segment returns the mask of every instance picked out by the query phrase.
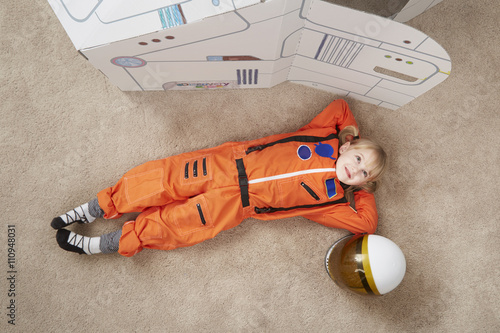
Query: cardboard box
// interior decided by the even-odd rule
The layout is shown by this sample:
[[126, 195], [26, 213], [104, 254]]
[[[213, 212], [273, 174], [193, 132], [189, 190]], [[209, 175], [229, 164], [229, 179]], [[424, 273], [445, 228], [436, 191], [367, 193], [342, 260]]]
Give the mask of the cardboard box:
[[396, 109], [445, 80], [450, 74], [451, 62], [447, 53], [440, 45], [423, 33], [394, 20], [411, 18], [439, 1], [427, 0], [410, 0], [402, 10], [391, 19], [318, 0], [183, 0], [117, 1], [105, 0], [83, 1], [77, 0], [48, 0], [77, 49], [114, 84], [124, 91], [211, 89], [265, 88], [289, 81], [333, 92], [392, 109]]

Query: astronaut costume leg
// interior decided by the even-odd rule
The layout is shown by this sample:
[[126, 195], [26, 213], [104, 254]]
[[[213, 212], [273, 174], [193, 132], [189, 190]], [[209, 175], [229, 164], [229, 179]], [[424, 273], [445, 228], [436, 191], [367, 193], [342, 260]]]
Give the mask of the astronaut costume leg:
[[145, 248], [161, 249], [166, 250], [193, 245], [213, 237], [221, 231], [237, 226], [245, 217], [242, 206], [237, 169], [232, 147], [227, 144], [215, 148], [169, 157], [161, 160], [151, 161], [130, 170], [113, 186], [98, 193], [99, 206], [105, 213], [104, 218], [119, 218], [123, 213], [134, 212], [142, 212], [134, 221], [128, 221], [123, 227], [118, 252], [125, 256], [132, 256]]

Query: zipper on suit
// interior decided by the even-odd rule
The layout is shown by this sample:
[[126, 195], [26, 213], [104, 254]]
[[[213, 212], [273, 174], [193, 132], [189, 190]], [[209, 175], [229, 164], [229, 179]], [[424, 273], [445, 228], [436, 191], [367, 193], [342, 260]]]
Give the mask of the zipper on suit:
[[188, 161], [185, 165], [185, 172], [184, 176], [186, 180], [187, 179], [189, 178], [189, 163]]
[[250, 147], [245, 151], [247, 155], [253, 152], [262, 150], [277, 144], [292, 142], [317, 143], [318, 142], [327, 141], [333, 139], [338, 139], [338, 134], [332, 133], [325, 137], [311, 136], [307, 135], [303, 136], [304, 135], [298, 135], [284, 138], [276, 141], [261, 145]]
[[205, 176], [207, 176], [207, 168], [206, 157], [204, 157], [202, 162], [203, 174]]
[[322, 207], [334, 205], [339, 204], [348, 203], [348, 202], [345, 197], [342, 197], [341, 199], [333, 201], [329, 201], [315, 204], [306, 205], [302, 205], [290, 207], [254, 207], [254, 210], [256, 214], [262, 214], [279, 212], [284, 211], [288, 211], [298, 209], [308, 209], [318, 207]]
[[196, 159], [193, 164], [193, 177], [198, 177], [198, 162]]
[[197, 208], [201, 221], [203, 225], [206, 225], [206, 221], [203, 214], [201, 207], [200, 203], [196, 204]]
[[303, 182], [300, 183], [300, 184], [314, 199], [318, 201], [320, 200], [320, 198], [308, 185]]

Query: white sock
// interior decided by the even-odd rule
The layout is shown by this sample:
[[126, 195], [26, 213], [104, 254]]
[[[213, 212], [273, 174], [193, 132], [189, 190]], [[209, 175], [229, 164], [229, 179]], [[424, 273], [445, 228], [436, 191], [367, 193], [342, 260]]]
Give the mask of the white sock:
[[96, 218], [92, 216], [89, 212], [89, 207], [88, 203], [85, 203], [66, 213], [60, 216], [60, 217], [66, 224], [70, 224], [76, 221], [80, 221], [84, 223], [89, 223], [93, 222]]
[[100, 246], [100, 237], [88, 237], [77, 234], [71, 231], [67, 242], [72, 245], [81, 248], [85, 253], [89, 255], [101, 253]]

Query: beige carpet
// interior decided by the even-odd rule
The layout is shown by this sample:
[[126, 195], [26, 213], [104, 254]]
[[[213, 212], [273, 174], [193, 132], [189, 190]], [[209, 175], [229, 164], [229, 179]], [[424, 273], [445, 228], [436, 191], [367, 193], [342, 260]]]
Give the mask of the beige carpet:
[[[500, 145], [500, 7], [497, 0], [446, 0], [408, 23], [437, 40], [449, 53], [454, 64], [450, 79], [396, 111], [348, 99], [364, 133], [382, 142], [390, 155], [390, 169], [377, 196], [381, 219], [377, 233], [395, 241], [406, 254], [408, 270], [399, 288], [381, 298], [364, 298], [339, 289], [326, 274], [323, 262], [328, 247], [348, 232], [327, 228], [299, 217], [273, 222], [247, 221], [209, 241], [194, 247], [171, 251], [145, 251], [130, 259], [118, 255], [80, 256], [59, 250], [50, 222], [53, 217], [93, 198], [98, 190], [113, 184], [126, 170], [148, 160], [215, 145], [231, 140], [243, 140], [298, 129], [338, 96], [288, 83], [270, 89], [200, 92], [127, 93], [119, 91], [77, 53], [46, 1], [1, 1], [1, 17], [1, 146], [0, 310], [0, 332], [496, 332], [500, 331], [499, 149]], [[100, 221], [86, 227], [77, 226], [72, 229], [92, 236], [118, 229], [125, 220], [106, 222]], [[15, 266], [9, 269], [9, 225], [15, 225]], [[10, 312], [15, 313], [15, 326], [8, 323]]]

